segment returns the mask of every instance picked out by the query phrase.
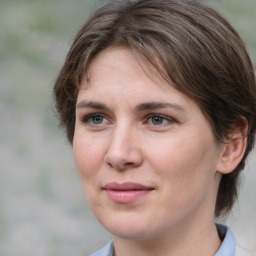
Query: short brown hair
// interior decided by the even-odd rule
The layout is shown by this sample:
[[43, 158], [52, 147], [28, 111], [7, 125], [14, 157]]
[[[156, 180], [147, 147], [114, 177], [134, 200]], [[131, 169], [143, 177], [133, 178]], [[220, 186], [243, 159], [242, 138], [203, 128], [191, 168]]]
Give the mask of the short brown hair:
[[136, 54], [140, 54], [160, 72], [162, 76], [173, 84], [175, 88], [194, 98], [201, 108], [209, 121], [217, 141], [226, 142], [234, 124], [242, 115], [248, 122], [247, 147], [243, 159], [234, 171], [223, 176], [219, 186], [215, 210], [216, 216], [229, 213], [237, 197], [237, 190], [239, 174], [244, 168], [247, 155], [252, 150], [255, 138], [256, 122], [256, 91], [255, 76], [252, 64], [244, 45], [238, 34], [234, 29], [220, 14], [196, 1], [188, 0], [112, 0], [95, 11], [77, 34], [68, 54], [63, 67], [55, 83], [54, 92], [57, 110], [60, 116], [60, 122], [66, 129], [68, 140], [72, 143], [74, 134], [75, 120], [75, 108], [79, 87], [82, 77], [86, 74], [91, 62], [100, 52], [109, 47], [122, 46], [128, 47]]

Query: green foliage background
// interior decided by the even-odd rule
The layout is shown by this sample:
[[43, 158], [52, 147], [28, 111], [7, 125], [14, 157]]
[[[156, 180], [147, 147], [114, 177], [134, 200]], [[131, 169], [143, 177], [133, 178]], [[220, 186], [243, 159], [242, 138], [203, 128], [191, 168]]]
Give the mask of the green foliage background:
[[[106, 242], [110, 237], [96, 222], [89, 211], [85, 201], [73, 159], [71, 148], [65, 140], [63, 132], [58, 126], [55, 116], [52, 98], [52, 86], [75, 34], [91, 10], [94, 0], [0, 0], [0, 155], [0, 255], [7, 256], [52, 255], [87, 255], [98, 247]], [[227, 221], [232, 227], [240, 240], [244, 245], [256, 250], [256, 232], [251, 227], [256, 226], [254, 214], [256, 210], [254, 185], [256, 181], [255, 168], [255, 153], [251, 158], [248, 173], [245, 174], [247, 180], [241, 193], [241, 203], [237, 207], [235, 212]], [[256, 0], [222, 0], [210, 1], [204, 1], [222, 12], [240, 33], [246, 44], [256, 68]]]

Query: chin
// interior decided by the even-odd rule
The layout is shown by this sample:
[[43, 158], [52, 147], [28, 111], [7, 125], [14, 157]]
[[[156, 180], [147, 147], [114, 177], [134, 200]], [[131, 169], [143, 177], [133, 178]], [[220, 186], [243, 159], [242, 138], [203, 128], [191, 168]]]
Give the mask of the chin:
[[130, 214], [126, 214], [124, 217], [122, 213], [121, 215], [123, 216], [113, 216], [110, 218], [102, 218], [104, 219], [98, 218], [104, 228], [115, 236], [116, 236], [120, 237], [124, 239], [135, 240], [142, 240], [146, 239], [147, 235], [147, 233], [151, 233], [149, 231], [150, 224], [147, 224], [147, 222], [144, 217], [140, 218], [135, 216], [131, 216]]

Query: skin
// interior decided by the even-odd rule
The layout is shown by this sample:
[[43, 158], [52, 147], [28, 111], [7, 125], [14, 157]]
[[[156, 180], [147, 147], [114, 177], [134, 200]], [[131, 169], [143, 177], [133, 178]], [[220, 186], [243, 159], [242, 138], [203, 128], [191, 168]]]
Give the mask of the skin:
[[[194, 100], [174, 88], [160, 77], [157, 71], [141, 58], [136, 59], [131, 51], [125, 48], [111, 48], [103, 51], [96, 57], [91, 65], [88, 77], [84, 77], [77, 99], [76, 120], [73, 144], [74, 155], [81, 179], [86, 198], [93, 212], [104, 227], [114, 235], [115, 255], [121, 256], [136, 255], [214, 255], [221, 244], [214, 222], [214, 207], [219, 183], [222, 173], [227, 172], [232, 168], [228, 163], [230, 152], [237, 151], [237, 146], [230, 147], [216, 142], [209, 123], [197, 104]], [[150, 192], [131, 202], [115, 202], [106, 193], [105, 186], [112, 182], [120, 184], [127, 182], [135, 182], [151, 188]]]

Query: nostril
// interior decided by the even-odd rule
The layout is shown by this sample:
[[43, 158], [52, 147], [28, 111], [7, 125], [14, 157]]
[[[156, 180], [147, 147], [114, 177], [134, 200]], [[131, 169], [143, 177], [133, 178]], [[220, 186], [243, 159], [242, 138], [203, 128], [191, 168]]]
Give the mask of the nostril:
[[107, 163], [110, 167], [118, 170], [122, 170], [133, 167], [134, 165], [135, 164], [131, 162], [123, 163], [115, 163], [107, 162]]
[[143, 158], [141, 153], [139, 150], [135, 149], [128, 150], [124, 151], [124, 150], [120, 152], [119, 150], [115, 150], [115, 151], [112, 149], [107, 152], [104, 159], [105, 163], [112, 168], [119, 170], [123, 170], [127, 168], [134, 168], [140, 166], [143, 161]]

